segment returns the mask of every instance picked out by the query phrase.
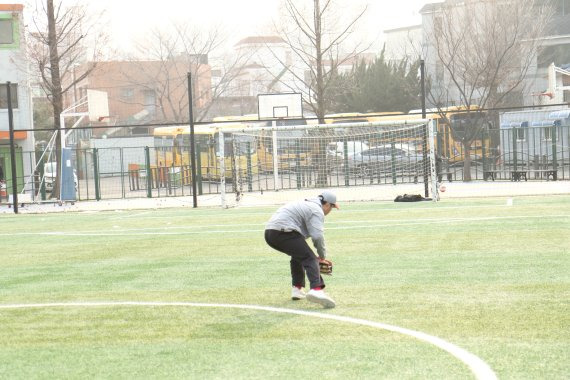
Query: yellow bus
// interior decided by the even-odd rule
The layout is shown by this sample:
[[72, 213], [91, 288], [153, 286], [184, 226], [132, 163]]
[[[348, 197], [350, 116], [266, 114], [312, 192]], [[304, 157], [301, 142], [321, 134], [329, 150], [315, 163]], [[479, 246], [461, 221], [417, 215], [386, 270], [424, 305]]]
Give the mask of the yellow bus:
[[[254, 132], [256, 140], [256, 151], [259, 169], [263, 172], [273, 172], [275, 164], [273, 140], [277, 140], [277, 155], [278, 171], [296, 171], [300, 168], [310, 168], [311, 162], [309, 151], [313, 148], [308, 146], [306, 137], [308, 133], [304, 130], [277, 130], [274, 136], [273, 131], [261, 130]], [[257, 114], [250, 114], [239, 116], [229, 116], [217, 117], [213, 119], [216, 122], [226, 122], [239, 121], [245, 124], [246, 127], [271, 127], [274, 121], [261, 120], [257, 120]], [[275, 121], [276, 127], [291, 126], [299, 126], [308, 125], [305, 119], [280, 119]], [[227, 128], [231, 128], [232, 123], [223, 123]]]
[[[472, 133], [469, 129], [479, 131], [478, 135], [470, 136], [471, 143], [469, 147], [469, 154], [471, 161], [481, 161], [490, 158], [492, 154], [490, 131], [492, 124], [487, 111], [480, 111], [479, 106], [471, 106], [470, 110], [463, 106], [454, 106], [441, 109], [431, 109], [426, 112], [426, 117], [433, 120], [436, 124], [437, 137], [436, 138], [436, 149], [439, 156], [446, 159], [450, 163], [465, 162], [466, 154], [466, 150], [461, 139], [467, 134]], [[422, 118], [421, 111], [410, 111], [409, 117]], [[475, 123], [482, 124], [477, 127], [472, 126]]]
[[[224, 137], [224, 156], [225, 178], [231, 180], [238, 176], [250, 176], [258, 172], [256, 146], [255, 137], [231, 132], [232, 130], [245, 129], [246, 125], [239, 123], [223, 124], [215, 123], [195, 126], [194, 131], [196, 148], [199, 153], [197, 157], [198, 172], [203, 180], [221, 180], [221, 172], [220, 131]], [[156, 163], [157, 167], [176, 168], [188, 168], [191, 162], [190, 149], [190, 126], [168, 126], [155, 128], [154, 133], [154, 144], [156, 152]]]

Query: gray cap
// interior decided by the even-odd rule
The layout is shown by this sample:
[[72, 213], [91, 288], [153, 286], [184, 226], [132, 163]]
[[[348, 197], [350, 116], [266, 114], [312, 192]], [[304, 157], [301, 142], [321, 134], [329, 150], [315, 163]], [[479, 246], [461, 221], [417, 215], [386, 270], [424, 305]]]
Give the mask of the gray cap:
[[334, 207], [338, 209], [340, 208], [336, 202], [336, 196], [333, 192], [326, 190], [319, 195], [319, 196], [322, 200], [330, 204]]

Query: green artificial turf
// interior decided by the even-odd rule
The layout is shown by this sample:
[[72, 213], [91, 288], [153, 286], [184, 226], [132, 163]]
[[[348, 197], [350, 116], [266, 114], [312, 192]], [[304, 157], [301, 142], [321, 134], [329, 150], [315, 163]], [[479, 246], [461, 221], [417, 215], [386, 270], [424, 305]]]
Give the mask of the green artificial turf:
[[[325, 219], [328, 254], [335, 264], [334, 276], [325, 278], [328, 292], [337, 302], [337, 308], [326, 310], [305, 301], [291, 301], [288, 257], [265, 246], [262, 227], [276, 207], [229, 209], [168, 209], [141, 211], [0, 216], [0, 305], [65, 302], [177, 302], [255, 305], [319, 312], [379, 322], [426, 333], [463, 348], [488, 364], [500, 379], [540, 378], [564, 379], [570, 372], [570, 196], [517, 197], [511, 207], [501, 198], [411, 203], [347, 203]], [[115, 305], [0, 309], [0, 378], [132, 378], [287, 379], [295, 378], [366, 379], [462, 379], [474, 376], [467, 366], [444, 350], [406, 335], [350, 323], [298, 315], [220, 307]]]

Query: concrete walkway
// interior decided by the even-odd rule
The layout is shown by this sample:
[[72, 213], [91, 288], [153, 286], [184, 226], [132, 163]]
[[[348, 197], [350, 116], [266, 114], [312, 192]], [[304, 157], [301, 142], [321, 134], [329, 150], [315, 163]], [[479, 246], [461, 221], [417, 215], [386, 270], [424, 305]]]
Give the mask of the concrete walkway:
[[[570, 195], [570, 181], [543, 181], [539, 182], [473, 182], [467, 183], [459, 182], [443, 183], [447, 190], [439, 195], [441, 200], [463, 198], [488, 197], [510, 197], [540, 195]], [[190, 195], [185, 197], [124, 199], [93, 201], [80, 201], [73, 204], [66, 202], [61, 205], [57, 203], [26, 204], [17, 211], [22, 214], [61, 212], [89, 212], [140, 209], [155, 209], [171, 207], [180, 207], [193, 208], [193, 199]], [[397, 195], [408, 194], [424, 194], [423, 184], [411, 184], [407, 185], [382, 185], [358, 187], [349, 187], [331, 188], [337, 195], [340, 205], [344, 202], [369, 201], [392, 201]], [[227, 194], [226, 207], [245, 207], [279, 205], [289, 201], [317, 196], [320, 189], [310, 189], [308, 190], [291, 190], [275, 192], [267, 191], [260, 193], [247, 193], [236, 203], [235, 194]], [[199, 195], [198, 200], [198, 207], [223, 208], [220, 195]], [[6, 204], [0, 204], [0, 214], [13, 214], [14, 210]]]

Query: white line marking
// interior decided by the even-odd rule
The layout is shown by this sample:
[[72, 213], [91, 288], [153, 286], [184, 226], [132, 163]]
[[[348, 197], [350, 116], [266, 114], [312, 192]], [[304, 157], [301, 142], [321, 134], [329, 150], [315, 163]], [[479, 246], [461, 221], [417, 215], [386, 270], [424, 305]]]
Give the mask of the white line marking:
[[[228, 213], [229, 210], [238, 210], [236, 209], [227, 209], [222, 212], [218, 209], [207, 212], [207, 210], [192, 210], [189, 212], [186, 210], [178, 212], [172, 212], [172, 209], [167, 209], [153, 210], [153, 213], [147, 212], [140, 214], [152, 214], [150, 215], [141, 215], [140, 219], [165, 219], [181, 218], [204, 217], [229, 218], [233, 219], [237, 216], [268, 215], [277, 209], [280, 205], [272, 206], [258, 206], [255, 208], [264, 208], [268, 211], [255, 211], [239, 212], [237, 215], [233, 213]], [[385, 212], [408, 212], [411, 210], [439, 210], [462, 209], [462, 210], [476, 208], [491, 208], [496, 209], [500, 207], [505, 207], [505, 204], [498, 204], [484, 205], [460, 206], [446, 206], [438, 205], [435, 207], [424, 206], [420, 207], [406, 207], [391, 206], [387, 207], [373, 207], [362, 209], [351, 209], [347, 212], [354, 213], [376, 213], [380, 211]], [[163, 215], [154, 215], [158, 211], [169, 211]], [[132, 216], [127, 216], [112, 217], [109, 219], [120, 218], [129, 218]], [[130, 210], [124, 210], [125, 213]], [[417, 204], [412, 205], [417, 206]]]
[[[36, 235], [49, 236], [130, 236], [157, 235], [178, 235], [201, 234], [240, 233], [262, 232], [264, 228], [254, 229], [243, 229], [244, 226], [263, 226], [265, 223], [255, 223], [257, 224], [223, 225], [178, 226], [168, 227], [131, 229], [120, 230], [116, 229], [108, 231], [64, 231], [30, 232], [6, 233], [0, 234], [0, 236], [32, 236]], [[419, 220], [415, 219], [405, 223], [395, 223], [388, 221], [381, 223], [371, 223], [367, 221], [339, 221], [327, 223], [326, 230], [338, 230], [365, 229], [391, 227], [426, 225], [466, 222], [474, 222], [513, 219], [535, 219], [558, 218], [570, 219], [570, 214], [560, 214], [558, 215], [527, 215], [492, 217], [450, 218], [442, 220], [433, 218]], [[226, 229], [212, 230], [211, 227], [234, 227], [240, 229]], [[355, 224], [362, 223], [361, 225], [341, 226], [334, 226], [341, 224]], [[175, 229], [180, 231], [170, 231]]]
[[228, 308], [258, 310], [272, 312], [294, 314], [317, 318], [327, 319], [367, 326], [407, 335], [435, 346], [447, 352], [468, 366], [477, 379], [493, 380], [497, 378], [490, 366], [478, 357], [459, 347], [440, 338], [425, 333], [396, 326], [360, 319], [318, 312], [313, 312], [291, 309], [252, 305], [228, 304], [202, 303], [180, 302], [144, 302], [121, 301], [117, 302], [80, 302], [58, 303], [14, 304], [10, 304], [0, 305], [0, 309], [46, 308], [53, 307], [91, 307], [114, 306], [182, 306], [216, 308]]

